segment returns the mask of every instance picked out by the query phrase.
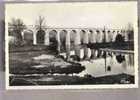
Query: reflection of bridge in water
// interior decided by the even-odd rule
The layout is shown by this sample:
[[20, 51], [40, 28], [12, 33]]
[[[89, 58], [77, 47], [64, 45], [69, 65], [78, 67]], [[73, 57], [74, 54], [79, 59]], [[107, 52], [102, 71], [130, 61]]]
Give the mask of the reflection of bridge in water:
[[[134, 42], [129, 40], [132, 38], [133, 41], [133, 32], [131, 30], [119, 29], [113, 29], [95, 28], [56, 28], [44, 27], [40, 30], [42, 31], [36, 29], [35, 27], [31, 25], [32, 26], [27, 26], [27, 28], [22, 31], [23, 40], [30, 36], [27, 33], [27, 31], [30, 31], [30, 35], [32, 38], [33, 44], [36, 45], [42, 44], [47, 46], [51, 45], [51, 41], [53, 37], [55, 38], [57, 46], [57, 49], [58, 53], [62, 52], [61, 50], [64, 45], [66, 53], [67, 59], [71, 58], [70, 57], [70, 53], [72, 46], [75, 51], [75, 55], [80, 56], [80, 52], [81, 46], [81, 44], [84, 50], [84, 58], [87, 58], [88, 50], [88, 48], [90, 48], [92, 58], [95, 54], [95, 50], [101, 51], [112, 52], [127, 53], [133, 53], [133, 51], [130, 51], [128, 52], [129, 49], [133, 50]], [[116, 44], [116, 39], [120, 34], [124, 40], [125, 41], [117, 42]], [[111, 50], [112, 49], [123, 49], [123, 48], [127, 49], [127, 51], [125, 50], [121, 51], [123, 50], [116, 51], [118, 50]], [[105, 48], [110, 48], [110, 50], [109, 49], [102, 49]], [[120, 45], [121, 44], [123, 45]]]

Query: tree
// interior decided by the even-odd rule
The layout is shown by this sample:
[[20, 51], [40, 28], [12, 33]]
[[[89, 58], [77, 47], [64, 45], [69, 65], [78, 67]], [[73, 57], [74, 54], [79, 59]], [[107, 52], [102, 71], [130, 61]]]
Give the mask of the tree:
[[132, 23], [128, 23], [126, 29], [127, 27], [128, 36], [128, 40], [134, 40], [134, 31], [133, 24]]
[[35, 26], [37, 30], [43, 30], [43, 26], [44, 27], [46, 22], [45, 21], [45, 17], [41, 16], [39, 16], [37, 22], [36, 21], [36, 26]]
[[45, 25], [45, 18], [43, 16], [39, 16], [36, 22], [35, 29], [36, 27], [37, 33], [37, 43], [40, 44], [44, 44], [45, 36], [45, 31], [43, 29]]
[[120, 34], [119, 33], [116, 37], [115, 42], [120, 43], [124, 42], [124, 37]]
[[10, 31], [10, 35], [15, 36], [18, 42], [18, 46], [19, 45], [23, 42], [22, 34], [21, 33], [26, 27], [26, 26], [21, 19], [17, 18], [19, 19], [12, 18], [11, 20], [12, 21], [8, 23], [8, 30]]

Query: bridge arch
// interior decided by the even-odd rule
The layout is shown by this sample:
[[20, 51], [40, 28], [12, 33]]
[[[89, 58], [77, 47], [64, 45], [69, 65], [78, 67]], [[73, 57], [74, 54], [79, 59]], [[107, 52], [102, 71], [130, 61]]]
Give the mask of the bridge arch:
[[71, 44], [73, 44], [74, 45], [76, 38], [77, 31], [73, 29], [73, 30], [70, 31], [70, 38]]
[[49, 37], [50, 45], [56, 44], [57, 42], [57, 34], [58, 34], [57, 30], [53, 29], [54, 30], [50, 30], [49, 33]]
[[45, 31], [41, 29], [39, 30], [38, 30], [36, 35], [37, 35], [36, 39], [37, 37], [37, 44], [41, 45], [40, 44], [42, 45], [43, 44], [45, 43]]
[[86, 32], [83, 28], [81, 31], [80, 29], [80, 34], [81, 38], [80, 36], [81, 44], [85, 44], [84, 43], [85, 38], [84, 40]]
[[95, 43], [95, 39], [94, 41], [95, 37], [94, 32], [92, 29], [87, 30], [89, 31], [89, 43]]
[[111, 30], [108, 30], [108, 42], [112, 42], [113, 39], [113, 35]]
[[100, 41], [101, 35], [99, 30], [96, 30], [96, 42], [98, 43], [102, 42]]
[[22, 35], [23, 37], [24, 43], [28, 45], [32, 45], [33, 43], [33, 34], [34, 34], [32, 30], [28, 29], [26, 30], [24, 30]]

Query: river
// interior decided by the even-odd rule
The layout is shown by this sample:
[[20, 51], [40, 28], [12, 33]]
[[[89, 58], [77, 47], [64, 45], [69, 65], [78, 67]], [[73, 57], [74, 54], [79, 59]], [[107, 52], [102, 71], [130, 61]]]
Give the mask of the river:
[[[85, 74], [89, 74], [95, 77], [105, 76], [108, 75], [112, 75], [124, 73], [131, 75], [134, 75], [134, 56], [133, 54], [112, 54], [112, 56], [108, 56], [106, 59], [106, 67], [105, 64], [105, 59], [103, 58], [99, 58], [91, 60], [86, 61], [82, 61], [78, 62], [85, 66], [85, 70], [78, 74], [80, 76], [84, 76]], [[122, 58], [123, 56], [123, 60], [119, 62], [118, 60], [117, 62], [116, 56], [120, 56], [121, 55]], [[82, 59], [83, 55], [83, 51], [81, 48], [80, 56]], [[71, 51], [70, 55], [74, 55], [74, 51]], [[91, 54], [90, 49], [89, 48], [89, 52], [88, 56], [92, 55]], [[63, 53], [60, 55], [66, 56], [65, 53]]]

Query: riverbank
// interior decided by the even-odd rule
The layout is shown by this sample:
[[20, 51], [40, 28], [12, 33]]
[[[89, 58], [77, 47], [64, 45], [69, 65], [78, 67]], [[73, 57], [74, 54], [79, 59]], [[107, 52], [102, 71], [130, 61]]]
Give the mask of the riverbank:
[[[10, 80], [9, 81], [10, 85], [16, 86], [31, 85], [84, 85], [93, 84], [91, 85], [98, 84], [133, 84], [135, 79], [133, 73], [134, 73], [133, 66], [130, 66], [127, 62], [130, 60], [126, 60], [130, 57], [126, 56], [125, 57], [125, 61], [122, 63], [118, 63], [116, 59], [116, 56], [114, 55], [111, 57], [107, 57], [107, 61], [106, 66], [108, 67], [105, 67], [105, 62], [103, 58], [94, 59], [90, 61], [73, 62], [67, 61], [61, 56], [57, 56], [55, 51], [48, 50], [43, 49], [41, 50], [34, 50], [15, 52], [10, 52], [9, 55], [9, 76]], [[83, 55], [83, 50], [81, 50], [82, 57]], [[110, 70], [105, 71], [106, 69], [110, 68]], [[133, 74], [128, 74], [131, 73]]]
[[28, 85], [26, 86], [31, 85], [94, 85], [105, 84], [103, 85], [112, 84], [134, 84], [134, 76], [130, 75], [129, 75], [122, 73], [123, 74], [113, 75], [106, 76], [100, 77], [94, 77], [90, 75], [85, 75], [84, 77], [80, 77], [75, 75], [74, 76], [64, 75], [44, 75], [38, 76], [40, 75], [35, 76], [37, 75], [29, 76], [22, 76], [24, 75], [18, 76], [10, 76], [10, 85], [13, 86], [21, 86]]

